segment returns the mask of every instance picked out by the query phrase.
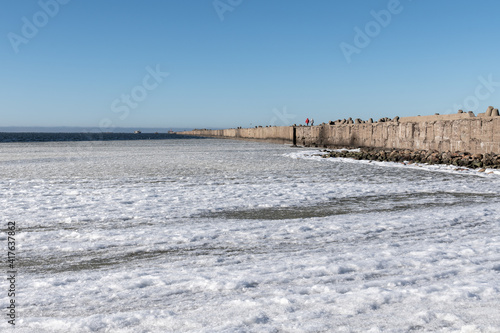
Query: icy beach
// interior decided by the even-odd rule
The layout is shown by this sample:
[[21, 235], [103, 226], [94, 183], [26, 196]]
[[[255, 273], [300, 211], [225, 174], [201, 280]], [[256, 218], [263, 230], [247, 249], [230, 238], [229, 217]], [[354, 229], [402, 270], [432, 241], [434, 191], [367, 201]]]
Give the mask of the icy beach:
[[[360, 161], [345, 159], [321, 159], [318, 151], [261, 143], [209, 139], [182, 140], [81, 142], [5, 143], [0, 144], [0, 209], [4, 231], [8, 221], [16, 221], [18, 264], [16, 332], [418, 332], [500, 332], [500, 174], [455, 169], [451, 167]], [[0, 284], [2, 308], [7, 307], [7, 280], [3, 277]], [[3, 314], [0, 329], [3, 333], [12, 328]], [[6, 253], [7, 235], [3, 230], [0, 241]]]

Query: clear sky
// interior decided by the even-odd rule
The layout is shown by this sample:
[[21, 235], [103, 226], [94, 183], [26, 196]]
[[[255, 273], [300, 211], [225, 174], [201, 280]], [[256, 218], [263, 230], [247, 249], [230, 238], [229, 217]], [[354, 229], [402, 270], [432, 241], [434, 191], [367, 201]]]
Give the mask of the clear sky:
[[143, 0], [0, 0], [2, 5], [0, 13], [0, 110], [0, 126], [73, 126], [109, 128], [113, 127], [218, 128], [263, 125], [285, 125], [303, 123], [306, 117], [313, 117], [316, 124], [342, 118], [372, 118], [454, 113], [460, 108], [483, 113], [489, 105], [500, 106], [500, 69], [499, 62], [500, 2], [496, 0], [469, 1], [461, 0], [373, 0], [369, 1], [351, 0]]

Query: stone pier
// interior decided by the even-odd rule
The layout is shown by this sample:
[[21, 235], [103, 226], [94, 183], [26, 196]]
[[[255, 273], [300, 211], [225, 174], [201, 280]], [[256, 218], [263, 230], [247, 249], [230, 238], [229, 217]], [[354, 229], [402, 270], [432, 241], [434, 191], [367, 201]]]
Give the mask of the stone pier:
[[205, 129], [182, 132], [180, 134], [208, 137], [253, 140], [260, 140], [272, 142], [294, 144], [294, 139], [297, 145], [316, 147], [388, 148], [418, 150], [455, 151], [470, 152], [471, 154], [500, 153], [500, 117], [497, 110], [490, 107], [486, 113], [476, 116], [471, 112], [466, 113], [461, 111], [457, 114], [395, 118], [383, 118], [378, 121], [346, 120], [331, 121], [317, 126], [297, 126], [242, 128], [218, 130], [209, 130]]

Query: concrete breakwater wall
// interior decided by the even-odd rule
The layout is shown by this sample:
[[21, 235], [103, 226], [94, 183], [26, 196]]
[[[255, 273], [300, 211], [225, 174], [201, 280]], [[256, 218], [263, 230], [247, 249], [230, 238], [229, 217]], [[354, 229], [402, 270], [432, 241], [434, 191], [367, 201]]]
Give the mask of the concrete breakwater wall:
[[443, 152], [448, 151], [464, 151], [473, 154], [500, 153], [500, 116], [477, 116], [471, 115], [452, 118], [448, 115], [440, 116], [424, 116], [421, 120], [417, 117], [397, 118], [392, 120], [386, 119], [375, 122], [365, 122], [339, 121], [313, 126], [261, 127], [218, 130], [196, 130], [182, 133], [187, 135], [272, 141], [286, 143], [294, 143], [294, 135], [297, 145], [320, 147], [361, 147], [389, 149], [432, 150]]
[[204, 129], [192, 130], [194, 131], [179, 132], [178, 134], [199, 136], [206, 137], [214, 137], [234, 139], [257, 140], [262, 140], [279, 143], [293, 143], [293, 127], [287, 126], [281, 127], [264, 127], [248, 128], [228, 129], [216, 130]]

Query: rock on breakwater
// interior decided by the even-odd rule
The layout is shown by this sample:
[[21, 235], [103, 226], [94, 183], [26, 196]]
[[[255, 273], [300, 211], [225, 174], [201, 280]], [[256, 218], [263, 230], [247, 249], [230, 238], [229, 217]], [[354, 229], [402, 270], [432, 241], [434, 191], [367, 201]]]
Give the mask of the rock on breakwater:
[[321, 156], [324, 158], [336, 158], [341, 157], [346, 158], [350, 158], [358, 160], [371, 160], [376, 161], [399, 162], [436, 164], [445, 164], [463, 167], [479, 169], [483, 168], [500, 169], [500, 154], [491, 153], [483, 154], [472, 154], [468, 152], [452, 152], [448, 151], [444, 152], [423, 150], [395, 149], [362, 148], [358, 151], [346, 150], [323, 150]]

